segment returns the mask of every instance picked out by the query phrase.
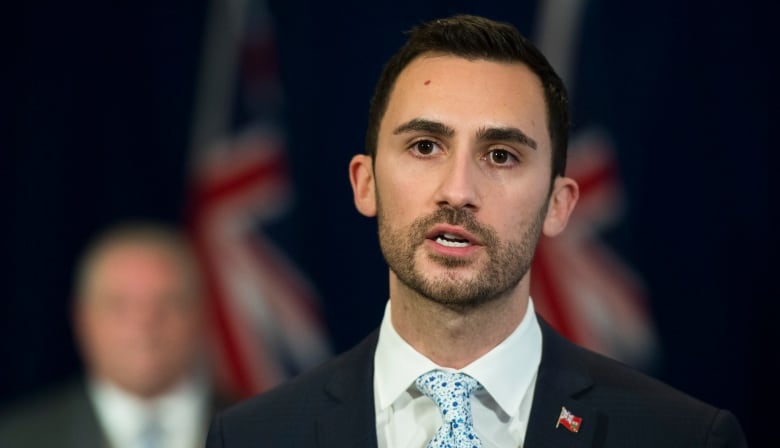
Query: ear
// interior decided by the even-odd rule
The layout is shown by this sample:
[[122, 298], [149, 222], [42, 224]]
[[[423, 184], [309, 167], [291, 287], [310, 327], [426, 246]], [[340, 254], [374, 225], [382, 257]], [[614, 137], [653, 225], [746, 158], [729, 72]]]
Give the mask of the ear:
[[543, 229], [544, 235], [551, 237], [556, 236], [564, 230], [577, 201], [579, 196], [579, 191], [578, 184], [573, 179], [565, 177], [559, 176], [555, 179], [549, 201], [547, 213], [544, 220]]
[[359, 154], [352, 157], [349, 167], [350, 182], [352, 186], [354, 202], [358, 211], [365, 216], [370, 217], [376, 216], [376, 207], [375, 182], [371, 157], [363, 154]]

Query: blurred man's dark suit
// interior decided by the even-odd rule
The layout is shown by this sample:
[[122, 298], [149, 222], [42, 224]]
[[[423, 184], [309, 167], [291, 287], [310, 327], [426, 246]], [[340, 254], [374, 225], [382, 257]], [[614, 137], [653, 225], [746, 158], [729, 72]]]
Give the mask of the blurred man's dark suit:
[[[0, 414], [0, 448], [111, 448], [100, 424], [94, 407], [88, 395], [86, 384], [82, 381], [74, 381], [60, 388], [18, 405]], [[214, 414], [229, 403], [228, 399], [221, 397], [212, 397], [211, 408]]]
[[[566, 341], [540, 319], [543, 336], [543, 352], [524, 446], [528, 448], [576, 447], [641, 448], [745, 447], [746, 443], [739, 424], [730, 412], [717, 409], [614, 361], [585, 350]], [[377, 446], [373, 385], [373, 361], [378, 335], [378, 330], [352, 350], [269, 393], [250, 399], [218, 415], [211, 424], [206, 448], [275, 447], [368, 448]], [[582, 420], [581, 429], [576, 434], [557, 424], [563, 406]]]
[[11, 448], [55, 447], [70, 448], [105, 448], [109, 446], [100, 425], [93, 406], [88, 397], [85, 383], [77, 381], [55, 391], [43, 395], [6, 412], [0, 423], [0, 446]]

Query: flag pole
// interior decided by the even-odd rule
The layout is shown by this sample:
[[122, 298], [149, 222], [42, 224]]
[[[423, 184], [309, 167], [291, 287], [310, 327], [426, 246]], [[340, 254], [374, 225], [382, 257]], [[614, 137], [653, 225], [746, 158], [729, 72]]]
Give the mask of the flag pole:
[[206, 31], [198, 76], [195, 104], [195, 112], [192, 122], [190, 148], [190, 173], [194, 170], [206, 151], [221, 139], [227, 137], [232, 117], [232, 99], [238, 71], [240, 51], [240, 43], [244, 29], [248, 0], [211, 0], [209, 7], [209, 12], [207, 16]]

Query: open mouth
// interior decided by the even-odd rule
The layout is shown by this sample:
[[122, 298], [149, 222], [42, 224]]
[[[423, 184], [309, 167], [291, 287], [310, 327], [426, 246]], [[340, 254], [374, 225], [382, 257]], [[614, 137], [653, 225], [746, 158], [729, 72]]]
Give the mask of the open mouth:
[[472, 244], [469, 240], [452, 233], [441, 233], [434, 238], [434, 241], [439, 244], [448, 247], [461, 248], [470, 246]]
[[426, 238], [437, 245], [442, 248], [459, 249], [464, 249], [476, 247], [481, 245], [480, 241], [473, 235], [464, 229], [456, 226], [446, 225], [440, 224], [431, 229], [426, 236]]

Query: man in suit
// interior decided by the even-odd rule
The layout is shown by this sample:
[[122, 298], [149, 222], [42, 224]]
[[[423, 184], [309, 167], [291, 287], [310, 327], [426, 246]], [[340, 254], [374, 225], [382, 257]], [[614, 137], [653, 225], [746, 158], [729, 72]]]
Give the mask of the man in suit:
[[371, 103], [365, 153], [352, 158], [349, 169], [355, 205], [364, 216], [377, 217], [381, 250], [389, 266], [390, 296], [380, 328], [352, 350], [270, 392], [235, 406], [214, 418], [207, 443], [208, 448], [267, 447], [660, 447], [745, 446], [744, 436], [734, 416], [688, 396], [619, 363], [582, 349], [564, 340], [535, 314], [529, 291], [529, 271], [539, 235], [554, 236], [563, 231], [579, 195], [577, 183], [565, 176], [568, 118], [566, 89], [542, 54], [512, 26], [473, 16], [456, 16], [419, 25], [383, 69]]
[[195, 261], [184, 238], [173, 229], [152, 223], [127, 223], [111, 229], [97, 239], [85, 252], [77, 272], [73, 319], [77, 338], [87, 373], [85, 380], [75, 382], [10, 410], [0, 423], [0, 446], [12, 448], [64, 447], [83, 448], [194, 448], [203, 445], [209, 420], [220, 400], [212, 389], [207, 367], [205, 345], [206, 326], [204, 301], [201, 295]]

